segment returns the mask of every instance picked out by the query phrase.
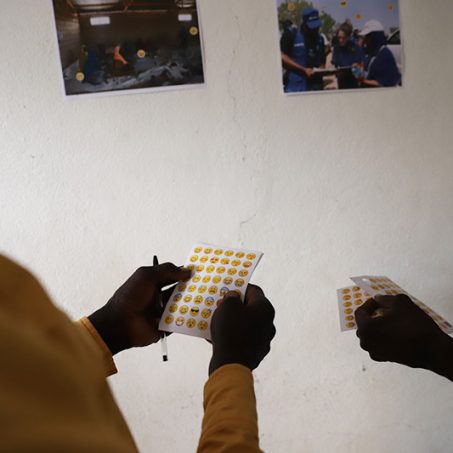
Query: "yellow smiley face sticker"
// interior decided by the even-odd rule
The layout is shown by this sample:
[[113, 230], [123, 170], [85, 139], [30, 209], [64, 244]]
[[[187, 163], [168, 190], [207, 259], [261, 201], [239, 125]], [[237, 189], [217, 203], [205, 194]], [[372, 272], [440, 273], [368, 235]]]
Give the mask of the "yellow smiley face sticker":
[[230, 261], [229, 258], [224, 258], [222, 259], [221, 260], [221, 264], [226, 265], [228, 265]]
[[212, 257], [210, 260], [211, 263], [214, 264], [218, 263], [219, 259], [218, 257]]
[[201, 276], [198, 274], [197, 274], [193, 276], [192, 280], [194, 283], [198, 283], [201, 279]]
[[353, 315], [349, 315], [344, 318], [349, 321], [353, 321], [354, 320], [354, 316]]
[[180, 313], [182, 314], [186, 314], [188, 311], [188, 306], [184, 305], [182, 305], [179, 310]]
[[232, 260], [231, 264], [234, 266], [239, 266], [241, 263], [241, 261], [236, 259], [234, 260]]
[[174, 301], [178, 302], [179, 301], [182, 299], [182, 295], [181, 293], [177, 293], [174, 297]]
[[354, 298], [361, 298], [362, 296], [360, 292], [357, 292], [353, 294]]
[[202, 251], [202, 247], [197, 247], [194, 249], [194, 253], [197, 254], [201, 252]]
[[213, 282], [213, 283], [217, 284], [221, 281], [221, 277], [217, 275], [215, 276], [214, 276], [212, 280]]
[[[356, 286], [352, 288], [352, 291], [355, 292], [360, 291], [360, 288], [357, 286]], [[349, 289], [348, 288], [347, 292], [351, 291]]]
[[210, 305], [211, 307], [214, 303], [214, 298], [212, 297], [207, 297], [205, 301], [205, 305], [209, 307]]
[[192, 295], [188, 294], [184, 296], [184, 302], [189, 303], [192, 299]]
[[209, 294], [213, 295], [217, 293], [218, 289], [218, 287], [216, 286], [211, 286], [208, 291], [209, 293]]
[[211, 279], [212, 278], [208, 275], [205, 275], [202, 280], [204, 284], [205, 283], [208, 283]]
[[234, 280], [230, 277], [225, 277], [223, 281], [224, 284], [227, 285], [231, 285], [233, 281]]
[[197, 316], [199, 313], [199, 307], [198, 307], [195, 306], [190, 309], [190, 315], [193, 316]]
[[355, 327], [355, 323], [353, 322], [349, 322], [345, 325], [349, 328], [353, 328]]
[[347, 289], [343, 289], [342, 292], [344, 294], [348, 294], [350, 291], [350, 289], [346, 288]]
[[212, 253], [212, 248], [205, 248], [204, 251], [205, 254], [209, 254]]
[[193, 319], [191, 318], [187, 320], [186, 324], [188, 328], [192, 328], [196, 325], [196, 321]]
[[229, 250], [225, 252], [225, 255], [228, 257], [230, 257], [234, 255], [234, 252], [231, 250]]
[[344, 302], [343, 305], [345, 307], [351, 307], [352, 305], [352, 303], [350, 302]]
[[207, 273], [211, 273], [214, 272], [215, 268], [215, 266], [211, 265], [207, 267], [206, 270]]
[[249, 272], [247, 270], [243, 269], [242, 268], [239, 272], [239, 274], [241, 277], [245, 277], [247, 276]]
[[364, 302], [363, 301], [362, 299], [359, 299], [355, 300], [355, 305], [359, 306], [360, 305]]
[[245, 281], [242, 279], [237, 279], [235, 282], [235, 286], [238, 287], [242, 287], [244, 285]]
[[228, 270], [228, 274], [231, 275], [235, 275], [237, 273], [237, 269], [233, 268], [231, 268]]
[[223, 274], [225, 272], [226, 268], [221, 266], [222, 267], [218, 267], [216, 271], [219, 274]]
[[251, 267], [253, 263], [249, 261], [245, 261], [243, 264], [244, 267], [247, 268]]
[[144, 58], [146, 54], [144, 50], [143, 49], [139, 49], [137, 52], [138, 59], [139, 58]]
[[205, 285], [203, 285], [198, 288], [198, 293], [202, 294], [206, 292], [207, 288]]
[[256, 258], [256, 254], [252, 253], [248, 253], [250, 254], [247, 254], [246, 258], [249, 260], [254, 260]]
[[204, 331], [208, 328], [208, 323], [205, 321], [201, 320], [198, 324], [198, 326], [199, 330]]
[[226, 287], [222, 287], [220, 291], [220, 295], [223, 297], [224, 296], [228, 293], [229, 289]]
[[190, 292], [194, 292], [196, 289], [196, 285], [191, 285], [188, 287], [188, 291]]
[[76, 80], [80, 82], [82, 82], [85, 78], [84, 73], [82, 72], [77, 72], [76, 75]]
[[177, 290], [180, 291], [184, 291], [187, 287], [187, 285], [185, 284], [180, 284], [179, 286], [178, 284]]
[[198, 259], [198, 255], [194, 255], [190, 257], [190, 260], [192, 263], [197, 261]]
[[352, 314], [353, 312], [353, 310], [351, 308], [347, 308], [349, 309], [344, 310], [346, 314]]
[[175, 322], [176, 325], [178, 326], [182, 326], [184, 323], [184, 317], [181, 316], [177, 318]]
[[205, 255], [200, 258], [200, 262], [205, 263], [208, 261], [208, 256]]
[[195, 267], [193, 264], [189, 264], [187, 267], [187, 269], [188, 269], [192, 271], [196, 268]]
[[290, 2], [289, 4], [288, 2], [287, 8], [289, 12], [291, 12], [295, 11], [296, 7], [296, 5], [294, 3]]
[[349, 295], [344, 295], [343, 297], [343, 301], [344, 300], [346, 301], [351, 300], [351, 296]]
[[240, 259], [244, 257], [246, 255], [242, 252], [237, 252], [235, 255], [236, 257]]
[[176, 312], [178, 308], [178, 305], [176, 304], [171, 304], [169, 308], [169, 312], [172, 313]]
[[204, 270], [205, 266], [203, 265], [199, 265], [196, 267], [196, 271], [198, 272], [202, 272]]
[[202, 310], [201, 315], [204, 319], [206, 319], [210, 318], [211, 314], [212, 314], [212, 310], [207, 308]]
[[223, 252], [224, 251], [220, 249], [216, 249], [214, 252], [214, 254], [218, 256], [222, 254]]
[[194, 299], [194, 303], [197, 304], [201, 304], [203, 301], [203, 296], [199, 295], [197, 295]]
[[165, 323], [167, 324], [171, 324], [173, 322], [174, 318], [172, 315], [168, 315], [165, 319]]

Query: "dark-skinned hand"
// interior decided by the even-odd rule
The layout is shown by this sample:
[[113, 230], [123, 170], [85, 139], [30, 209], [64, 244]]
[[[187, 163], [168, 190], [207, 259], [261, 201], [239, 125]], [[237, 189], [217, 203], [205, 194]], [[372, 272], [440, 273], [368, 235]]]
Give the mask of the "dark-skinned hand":
[[356, 310], [355, 315], [357, 326], [357, 335], [360, 339], [360, 346], [368, 352], [371, 358], [376, 361], [389, 361], [415, 368], [422, 368], [430, 370], [447, 377], [451, 378], [452, 372], [450, 364], [453, 351], [452, 339], [440, 329], [432, 319], [407, 296], [402, 294], [394, 296], [376, 296], [368, 301], [362, 306]]
[[270, 344], [276, 332], [273, 322], [275, 311], [272, 305], [258, 286], [249, 285], [246, 294], [244, 304], [235, 292], [227, 293], [219, 306], [214, 313], [211, 324], [211, 332], [213, 353], [209, 368], [209, 375], [223, 365], [236, 363], [244, 365], [253, 371], [270, 351]]
[[[138, 268], [134, 273], [114, 294], [107, 304], [88, 317], [111, 351], [113, 355], [127, 348], [145, 346], [159, 341], [160, 337], [158, 326], [163, 311], [158, 296], [161, 289], [182, 280], [189, 279], [192, 271], [180, 268], [170, 263], [166, 263], [155, 266]], [[162, 292], [162, 300], [165, 305], [171, 295], [173, 288]]]

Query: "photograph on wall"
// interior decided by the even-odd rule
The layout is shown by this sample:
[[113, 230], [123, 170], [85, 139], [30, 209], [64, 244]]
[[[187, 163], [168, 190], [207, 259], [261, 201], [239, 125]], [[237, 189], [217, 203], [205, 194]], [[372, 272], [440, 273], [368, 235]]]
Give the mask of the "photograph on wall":
[[203, 54], [201, 33], [196, 0], [52, 0], [65, 94], [68, 96], [90, 94], [129, 92], [133, 90], [149, 91], [196, 86], [204, 83]]
[[279, 40], [283, 87], [284, 93], [289, 94], [343, 90], [372, 89], [402, 86], [403, 56], [400, 32], [400, 13], [398, 0], [276, 0], [279, 29]]

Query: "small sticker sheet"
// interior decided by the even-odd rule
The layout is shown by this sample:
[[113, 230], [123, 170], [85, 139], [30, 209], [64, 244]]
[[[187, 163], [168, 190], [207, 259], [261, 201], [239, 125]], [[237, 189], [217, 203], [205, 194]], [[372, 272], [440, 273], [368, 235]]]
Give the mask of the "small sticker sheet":
[[340, 323], [342, 331], [356, 329], [354, 311], [368, 299], [377, 295], [390, 295], [405, 294], [418, 306], [433, 319], [442, 330], [448, 334], [453, 332], [453, 327], [450, 323], [421, 301], [410, 294], [389, 278], [385, 276], [371, 276], [365, 275], [350, 278], [356, 286], [341, 289], [337, 291], [338, 302], [340, 313]]
[[210, 323], [214, 312], [226, 293], [235, 290], [243, 301], [248, 283], [263, 254], [262, 252], [224, 247], [202, 243], [198, 243], [193, 246], [184, 266], [192, 270], [191, 278], [187, 281], [178, 283], [167, 304], [159, 325], [161, 331], [180, 333], [203, 338], [210, 339]]

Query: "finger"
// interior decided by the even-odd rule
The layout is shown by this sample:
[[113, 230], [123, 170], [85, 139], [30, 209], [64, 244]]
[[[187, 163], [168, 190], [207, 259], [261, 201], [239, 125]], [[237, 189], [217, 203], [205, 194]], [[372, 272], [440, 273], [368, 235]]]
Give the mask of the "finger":
[[156, 266], [150, 267], [141, 267], [138, 271], [140, 275], [154, 283], [161, 288], [175, 283], [181, 280], [185, 280], [191, 277], [191, 271], [188, 269], [176, 267], [173, 263], [165, 263]]
[[358, 327], [362, 326], [368, 323], [372, 318], [373, 313], [380, 307], [376, 300], [372, 298], [368, 300], [361, 306], [354, 313], [356, 321]]
[[258, 298], [265, 298], [265, 295], [263, 289], [258, 286], [253, 284], [249, 284], [247, 287], [245, 299], [245, 303], [248, 303], [248, 299], [253, 299], [251, 300]]
[[[255, 286], [256, 290], [252, 288], [252, 292], [246, 300], [246, 306], [249, 310], [253, 310], [255, 313], [259, 313], [269, 318], [267, 319], [273, 320], [275, 316], [275, 310], [272, 304], [264, 295], [261, 289]], [[255, 290], [257, 292], [254, 294]]]
[[237, 292], [235, 291], [228, 291], [230, 292], [226, 293], [219, 307], [219, 308], [223, 306], [241, 306], [243, 305], [241, 300]]
[[400, 295], [396, 296], [388, 295], [376, 295], [375, 298], [376, 301], [381, 308], [389, 308], [393, 307], [398, 300], [405, 300], [404, 298], [408, 296]]

